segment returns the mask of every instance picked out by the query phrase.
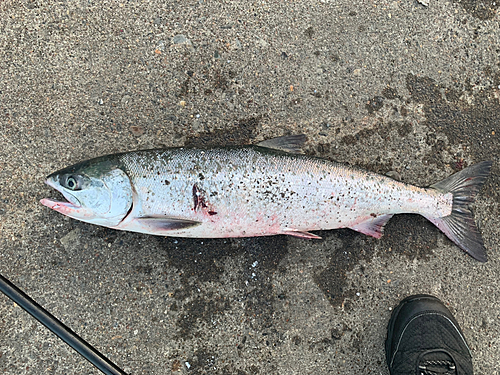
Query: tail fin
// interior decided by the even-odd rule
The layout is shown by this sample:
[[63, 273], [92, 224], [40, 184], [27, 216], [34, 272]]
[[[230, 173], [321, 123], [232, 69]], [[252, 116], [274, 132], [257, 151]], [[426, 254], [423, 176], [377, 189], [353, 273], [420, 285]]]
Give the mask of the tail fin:
[[475, 223], [472, 211], [468, 207], [470, 203], [474, 202], [476, 195], [479, 191], [489, 175], [492, 163], [491, 161], [484, 161], [466, 168], [459, 172], [431, 186], [431, 187], [444, 193], [452, 192], [453, 196], [452, 214], [441, 218], [429, 217], [425, 217], [434, 224], [456, 244], [475, 259], [481, 262], [487, 262], [487, 257], [486, 252], [481, 235]]

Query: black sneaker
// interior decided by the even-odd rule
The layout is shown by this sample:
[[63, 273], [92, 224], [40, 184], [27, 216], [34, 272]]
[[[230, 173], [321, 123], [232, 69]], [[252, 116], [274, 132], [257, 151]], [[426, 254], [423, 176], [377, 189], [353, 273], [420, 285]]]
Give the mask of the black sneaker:
[[472, 375], [473, 371], [471, 354], [460, 327], [450, 312], [440, 300], [432, 296], [426, 295], [416, 295], [405, 298], [394, 310], [388, 325], [388, 331], [385, 345], [387, 362], [391, 375]]

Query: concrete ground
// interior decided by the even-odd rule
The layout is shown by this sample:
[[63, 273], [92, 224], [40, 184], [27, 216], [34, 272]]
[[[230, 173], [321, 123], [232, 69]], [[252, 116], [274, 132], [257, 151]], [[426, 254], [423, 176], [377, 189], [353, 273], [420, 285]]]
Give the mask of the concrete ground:
[[[309, 0], [283, 1], [182, 1], [163, 0], [79, 1], [9, 0], [0, 2], [0, 272], [130, 374], [217, 374], [232, 375], [291, 374], [388, 374], [384, 357], [385, 329], [392, 309], [402, 297], [416, 293], [431, 293], [445, 301], [461, 325], [472, 349], [476, 374], [500, 375], [500, 255], [498, 242], [500, 191], [500, 19], [496, 0], [413, 1]], [[427, 186], [474, 162], [493, 160], [493, 170], [474, 207], [488, 252], [489, 261], [483, 265], [466, 255], [423, 217], [401, 214], [391, 219], [380, 241], [346, 229], [319, 233], [324, 240], [307, 240], [285, 237], [216, 240], [163, 238], [111, 230], [71, 220], [38, 204], [39, 198], [59, 196], [43, 183], [46, 175], [67, 165], [106, 153], [156, 147], [248, 144], [279, 135], [306, 133], [308, 154], [349, 163], [380, 173], [396, 172], [404, 182]], [[96, 374], [100, 373], [4, 296], [0, 294], [0, 374]]]

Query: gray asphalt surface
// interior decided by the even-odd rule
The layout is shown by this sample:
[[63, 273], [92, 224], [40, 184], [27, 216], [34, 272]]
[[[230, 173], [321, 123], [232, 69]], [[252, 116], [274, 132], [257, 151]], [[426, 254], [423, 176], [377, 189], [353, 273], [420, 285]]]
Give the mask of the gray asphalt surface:
[[[390, 311], [402, 297], [416, 293], [431, 293], [446, 302], [461, 325], [473, 352], [476, 374], [500, 375], [500, 254], [498, 246], [500, 190], [500, 21], [497, 1], [429, 1], [428, 7], [416, 1], [137, 1], [22, 1], [0, 2], [0, 272], [131, 374], [215, 374], [234, 375], [289, 374], [387, 374], [383, 346]], [[283, 237], [219, 240], [193, 240], [156, 237], [110, 230], [71, 220], [38, 204], [39, 198], [59, 196], [43, 183], [46, 175], [70, 164], [107, 153], [156, 147], [248, 144], [281, 135], [306, 133], [308, 154], [357, 165], [379, 173], [395, 172], [404, 181], [427, 186], [476, 161], [493, 160], [492, 174], [475, 203], [476, 218], [488, 249], [489, 262], [482, 264], [467, 256], [423, 217], [402, 214], [391, 219], [380, 241], [349, 230], [320, 232], [324, 240], [312, 241]], [[96, 374], [100, 373], [5, 297], [0, 294], [0, 374]]]

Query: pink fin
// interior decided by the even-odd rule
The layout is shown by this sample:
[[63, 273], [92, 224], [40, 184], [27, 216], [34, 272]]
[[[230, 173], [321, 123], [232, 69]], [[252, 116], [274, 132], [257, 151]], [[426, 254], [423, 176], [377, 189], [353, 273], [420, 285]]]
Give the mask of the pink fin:
[[312, 239], [321, 239], [321, 237], [311, 233], [297, 230], [293, 229], [285, 228], [282, 233], [283, 234], [301, 238]]
[[376, 216], [351, 227], [350, 228], [361, 233], [377, 238], [380, 238], [383, 234], [383, 230], [384, 226], [389, 220], [393, 215], [391, 214], [386, 214], [384, 215]]

